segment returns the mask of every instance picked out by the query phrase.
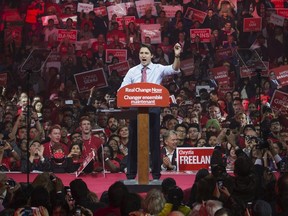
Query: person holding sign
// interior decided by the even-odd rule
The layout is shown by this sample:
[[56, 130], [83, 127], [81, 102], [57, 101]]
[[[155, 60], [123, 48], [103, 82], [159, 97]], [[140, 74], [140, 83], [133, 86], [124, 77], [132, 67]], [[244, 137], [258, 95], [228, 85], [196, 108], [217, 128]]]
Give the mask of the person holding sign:
[[[157, 84], [161, 83], [163, 78], [170, 75], [180, 73], [180, 59], [181, 45], [177, 42], [174, 47], [174, 52], [175, 56], [174, 61], [172, 65], [165, 66], [160, 64], [154, 64], [151, 62], [153, 55], [151, 48], [148, 46], [143, 45], [140, 49], [139, 54], [140, 64], [131, 68], [127, 73], [122, 82], [120, 89], [125, 86], [129, 84], [135, 83], [146, 82]], [[149, 112], [150, 144], [150, 148], [152, 164], [151, 170], [153, 179], [159, 179], [161, 175], [160, 173], [161, 169], [160, 150], [160, 108], [150, 108]], [[128, 157], [127, 169], [127, 173], [126, 175], [128, 179], [135, 179], [137, 172], [137, 120], [132, 120], [129, 125]]]

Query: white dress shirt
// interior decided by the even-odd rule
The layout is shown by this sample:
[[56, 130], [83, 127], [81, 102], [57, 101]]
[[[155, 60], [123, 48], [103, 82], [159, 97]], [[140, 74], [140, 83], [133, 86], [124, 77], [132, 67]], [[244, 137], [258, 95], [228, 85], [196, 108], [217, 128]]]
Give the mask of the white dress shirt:
[[[172, 65], [165, 66], [160, 64], [154, 64], [151, 62], [147, 67], [147, 81], [148, 83], [161, 84], [162, 80], [165, 76], [167, 76], [175, 74], [180, 73], [180, 70], [176, 71], [173, 69]], [[140, 83], [141, 81], [143, 64], [138, 64], [140, 65], [135, 66], [129, 70], [124, 78], [120, 88], [129, 84], [136, 83]]]

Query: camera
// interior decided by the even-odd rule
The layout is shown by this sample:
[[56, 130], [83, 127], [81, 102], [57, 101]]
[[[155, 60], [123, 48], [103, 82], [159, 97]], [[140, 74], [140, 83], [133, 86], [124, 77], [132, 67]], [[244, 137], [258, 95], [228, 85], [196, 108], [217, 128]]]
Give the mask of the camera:
[[11, 189], [13, 189], [16, 185], [16, 183], [13, 179], [9, 178], [6, 182], [5, 184]]
[[82, 212], [81, 207], [77, 206], [76, 208], [75, 206], [75, 214], [73, 215], [77, 216], [81, 216], [82, 214]]
[[25, 207], [24, 211], [22, 215], [23, 216], [33, 216], [33, 209], [30, 207]]
[[223, 182], [223, 180], [218, 180], [217, 182], [218, 188], [222, 189], [224, 185]]
[[0, 146], [4, 146], [3, 147], [5, 146], [5, 142], [2, 140], [0, 140]]

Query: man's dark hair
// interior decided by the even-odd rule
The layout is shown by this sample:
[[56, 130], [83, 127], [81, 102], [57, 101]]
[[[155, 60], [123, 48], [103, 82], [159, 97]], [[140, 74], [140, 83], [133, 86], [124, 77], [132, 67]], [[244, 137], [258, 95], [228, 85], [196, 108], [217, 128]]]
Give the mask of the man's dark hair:
[[153, 51], [151, 47], [152, 46], [144, 45], [146, 44], [141, 44], [141, 48], [139, 49], [144, 48], [146, 48], [150, 51], [151, 55], [154, 55]]

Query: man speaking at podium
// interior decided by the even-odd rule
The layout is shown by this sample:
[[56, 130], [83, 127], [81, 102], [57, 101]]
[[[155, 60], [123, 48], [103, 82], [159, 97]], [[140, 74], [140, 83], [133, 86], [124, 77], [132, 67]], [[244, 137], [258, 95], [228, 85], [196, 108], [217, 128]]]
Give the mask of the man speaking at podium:
[[[161, 84], [163, 77], [175, 74], [180, 73], [180, 59], [181, 45], [177, 42], [174, 47], [174, 61], [172, 65], [165, 66], [160, 64], [153, 64], [151, 61], [153, 57], [152, 49], [148, 46], [142, 45], [140, 49], [139, 54], [140, 64], [130, 69], [129, 70], [124, 78], [120, 88], [121, 88], [129, 84], [136, 83], [145, 82], [157, 84]], [[161, 169], [160, 152], [160, 108], [149, 108], [149, 128], [150, 132], [149, 137], [150, 149], [151, 171], [152, 175], [155, 180], [159, 179], [161, 175], [160, 173]], [[129, 128], [128, 154], [127, 169], [127, 174], [126, 172], [127, 179], [135, 179], [137, 172], [137, 119], [130, 121]], [[147, 134], [143, 134], [144, 136]]]

